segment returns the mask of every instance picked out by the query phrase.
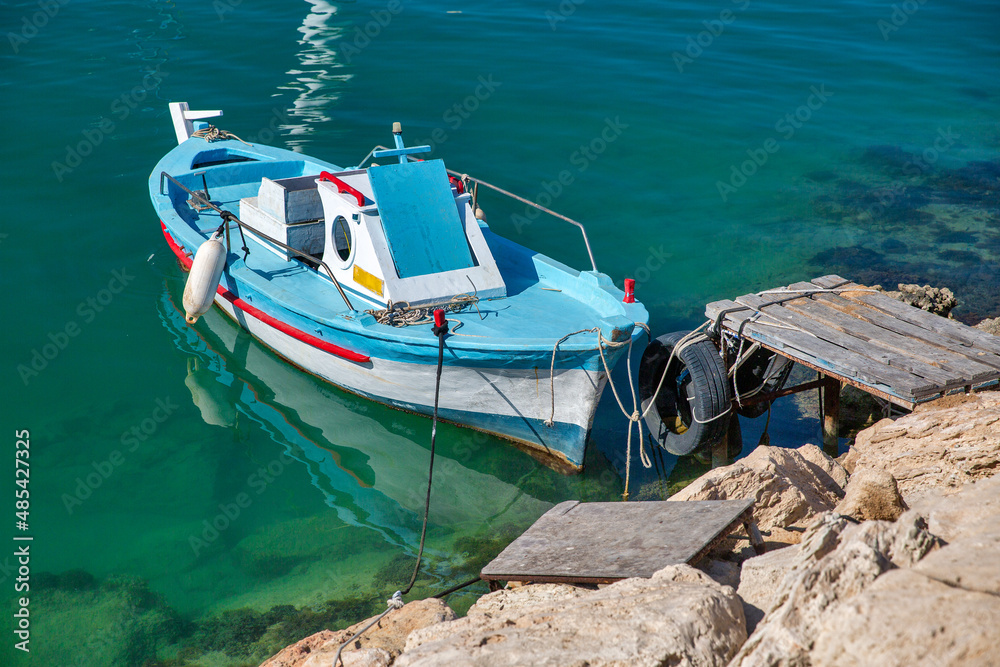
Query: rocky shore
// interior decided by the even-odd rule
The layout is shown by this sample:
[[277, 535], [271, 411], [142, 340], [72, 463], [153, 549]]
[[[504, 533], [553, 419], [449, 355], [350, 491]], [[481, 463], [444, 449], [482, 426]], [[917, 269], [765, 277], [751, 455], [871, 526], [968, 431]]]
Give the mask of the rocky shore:
[[[1000, 391], [945, 397], [896, 420], [885, 419], [860, 432], [847, 455], [836, 461], [811, 444], [793, 450], [763, 446], [738, 462], [706, 473], [670, 500], [755, 498], [755, 516], [770, 550], [758, 557], [738, 535], [721, 544], [699, 567], [668, 566], [649, 579], [629, 579], [598, 588], [553, 584], [521, 585], [485, 595], [460, 619], [440, 600], [413, 601], [387, 617], [342, 653], [344, 666], [414, 667], [425, 665], [691, 665], [743, 667], [774, 665], [823, 667], [837, 665], [996, 665], [1000, 636], [1000, 475]], [[339, 632], [323, 631], [291, 646], [264, 663], [261, 667], [317, 667], [330, 665], [338, 647], [367, 621]]]

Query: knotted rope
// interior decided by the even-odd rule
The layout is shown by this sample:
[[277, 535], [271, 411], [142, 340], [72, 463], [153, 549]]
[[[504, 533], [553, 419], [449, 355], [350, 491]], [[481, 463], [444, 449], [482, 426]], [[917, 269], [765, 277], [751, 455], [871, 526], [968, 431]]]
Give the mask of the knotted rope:
[[[645, 416], [645, 412], [640, 413], [638, 399], [635, 386], [632, 380], [631, 361], [632, 337], [626, 342], [610, 341], [604, 337], [599, 327], [573, 332], [562, 337], [553, 346], [550, 368], [550, 389], [551, 407], [550, 418], [543, 423], [550, 428], [554, 425], [555, 402], [554, 373], [555, 359], [559, 345], [570, 337], [583, 333], [597, 333], [598, 337], [597, 347], [607, 379], [620, 410], [629, 422], [627, 438], [625, 491], [622, 498], [627, 501], [629, 494], [632, 433], [634, 424], [638, 426], [640, 459], [645, 468], [650, 468], [652, 463], [645, 451], [642, 429], [638, 422]], [[627, 358], [627, 367], [633, 403], [633, 409], [630, 413], [624, 406], [613, 380], [604, 352], [605, 347], [613, 349], [619, 348], [628, 345]], [[635, 323], [642, 328], [650, 335], [650, 329], [643, 323]]]
[[[688, 346], [697, 342], [708, 339], [702, 331], [712, 323], [707, 321], [684, 337], [673, 347], [665, 365], [659, 382], [646, 407], [640, 411], [640, 403], [633, 378], [631, 363], [631, 351], [633, 340], [631, 336], [627, 342], [617, 342], [606, 340], [598, 327], [576, 331], [561, 338], [554, 344], [550, 369], [550, 385], [551, 407], [550, 418], [544, 422], [546, 426], [553, 427], [555, 408], [554, 373], [555, 357], [560, 344], [570, 337], [581, 333], [596, 332], [598, 336], [598, 352], [610, 387], [620, 410], [629, 422], [626, 451], [626, 472], [625, 489], [622, 496], [626, 502], [629, 496], [632, 441], [633, 425], [638, 429], [640, 460], [645, 469], [652, 467], [652, 461], [646, 453], [642, 426], [639, 424], [656, 404], [656, 400], [664, 384], [668, 369], [674, 358]], [[605, 347], [613, 349], [627, 345], [627, 367], [630, 391], [632, 396], [633, 409], [629, 411], [622, 400], [611, 374], [604, 352]], [[699, 419], [692, 407], [692, 420], [702, 424], [709, 423], [729, 414], [733, 410], [731, 406], [719, 415], [705, 420]], [[643, 323], [635, 323], [641, 327], [651, 339], [650, 329]]]
[[233, 134], [225, 130], [221, 130], [212, 125], [208, 125], [208, 127], [195, 132], [190, 136], [202, 138], [209, 143], [223, 140], [236, 139], [249, 146], [252, 145]]

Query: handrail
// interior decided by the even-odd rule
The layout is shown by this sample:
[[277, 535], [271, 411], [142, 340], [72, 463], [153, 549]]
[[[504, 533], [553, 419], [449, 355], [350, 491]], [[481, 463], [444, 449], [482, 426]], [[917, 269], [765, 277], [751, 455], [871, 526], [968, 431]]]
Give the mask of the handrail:
[[365, 197], [361, 192], [332, 174], [326, 171], [322, 171], [319, 180], [333, 182], [338, 188], [338, 193], [346, 193], [354, 196], [359, 207], [365, 207]]
[[[522, 197], [480, 179], [463, 174], [446, 168], [446, 172], [461, 179], [466, 179], [485, 186], [511, 198], [578, 227], [580, 229], [594, 272], [598, 271], [586, 230], [583, 224]], [[373, 155], [374, 151], [387, 148], [378, 144], [358, 166], [359, 168]], [[417, 158], [408, 156], [410, 160], [417, 161]]]
[[594, 257], [585, 228], [581, 223], [517, 195], [480, 179], [446, 169], [448, 172], [461, 178], [465, 178], [476, 183], [487, 187], [516, 200], [533, 207], [554, 217], [565, 221], [579, 228], [580, 229], [594, 272], [598, 271]]
[[[165, 177], [189, 194], [194, 199], [217, 212], [226, 222], [234, 222], [241, 228], [245, 229], [282, 248], [312, 261], [323, 267], [326, 271], [349, 310], [355, 310], [339, 282], [325, 262], [319, 258], [285, 244], [244, 223], [233, 213], [218, 207], [210, 201], [191, 190], [166, 171], [162, 171], [160, 179], [160, 194], [163, 195], [163, 183]], [[227, 233], [227, 251], [228, 249], [228, 237]]]

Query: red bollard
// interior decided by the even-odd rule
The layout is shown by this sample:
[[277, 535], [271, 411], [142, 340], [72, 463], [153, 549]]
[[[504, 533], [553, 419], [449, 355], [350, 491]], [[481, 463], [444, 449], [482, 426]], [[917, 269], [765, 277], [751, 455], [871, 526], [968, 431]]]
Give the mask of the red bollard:
[[625, 294], [623, 300], [624, 303], [635, 303], [635, 297], [634, 292], [635, 284], [635, 280], [627, 278], [624, 281], [624, 288]]
[[433, 314], [434, 320], [434, 325], [432, 328], [433, 333], [438, 336], [442, 336], [448, 333], [448, 327], [445, 310], [441, 309], [436, 309]]

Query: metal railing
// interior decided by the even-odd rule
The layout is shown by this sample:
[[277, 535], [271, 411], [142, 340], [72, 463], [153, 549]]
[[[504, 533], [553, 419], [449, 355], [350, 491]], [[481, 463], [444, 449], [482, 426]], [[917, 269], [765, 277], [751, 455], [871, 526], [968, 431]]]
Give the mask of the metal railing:
[[[240, 229], [244, 229], [284, 249], [319, 265], [326, 271], [349, 310], [354, 310], [353, 306], [340, 284], [326, 263], [321, 259], [310, 254], [292, 247], [242, 222], [236, 215], [229, 211], [220, 208], [204, 197], [190, 189], [168, 173], [163, 170], [160, 180], [160, 194], [164, 195], [163, 188], [164, 178], [168, 179], [187, 193], [196, 201], [204, 206], [217, 212], [224, 221], [226, 232], [226, 239], [227, 251], [231, 251], [229, 235], [229, 222], [235, 222]], [[208, 194], [206, 182], [206, 195]]]
[[[463, 174], [446, 168], [446, 172], [461, 179], [471, 181], [478, 185], [482, 185], [504, 195], [573, 225], [580, 229], [593, 270], [598, 271], [594, 257], [584, 225], [581, 223], [520, 196], [480, 179]], [[358, 169], [369, 159], [376, 150], [388, 150], [386, 146], [378, 145], [359, 163]], [[411, 156], [406, 156], [413, 162], [419, 159]], [[473, 195], [474, 209], [477, 196]]]

